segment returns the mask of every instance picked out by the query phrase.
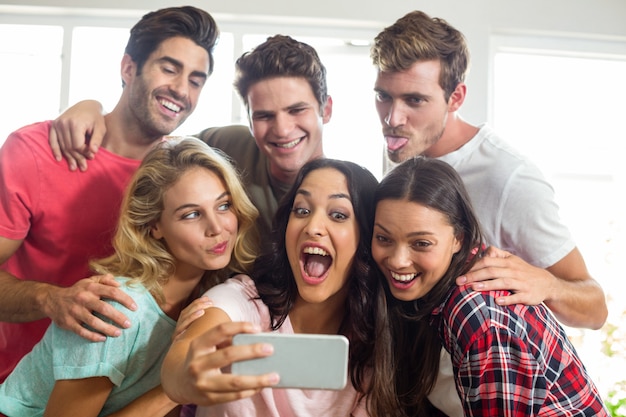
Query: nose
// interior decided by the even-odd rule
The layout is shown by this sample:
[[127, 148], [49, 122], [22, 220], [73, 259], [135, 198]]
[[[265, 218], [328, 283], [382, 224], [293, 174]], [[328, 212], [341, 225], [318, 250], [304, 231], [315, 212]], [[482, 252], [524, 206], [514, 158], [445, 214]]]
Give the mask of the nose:
[[312, 213], [304, 230], [307, 235], [311, 237], [320, 237], [326, 235], [326, 218], [325, 214], [321, 211], [317, 211]]
[[276, 137], [288, 137], [293, 129], [294, 124], [293, 119], [290, 115], [279, 112], [276, 116], [274, 121], [273, 130]]
[[412, 264], [409, 254], [409, 248], [402, 246], [396, 246], [389, 250], [387, 260], [387, 266], [391, 269], [398, 271], [408, 267]]
[[205, 232], [205, 236], [210, 237], [216, 236], [223, 232], [223, 228], [222, 224], [219, 220], [218, 216], [214, 214], [210, 215], [207, 215], [206, 219]]
[[171, 92], [176, 99], [181, 99], [187, 97], [189, 90], [188, 80], [182, 75], [172, 78], [169, 88]]
[[397, 127], [406, 124], [406, 116], [405, 112], [401, 103], [394, 101], [388, 105], [388, 107], [385, 112], [384, 122], [390, 127]]

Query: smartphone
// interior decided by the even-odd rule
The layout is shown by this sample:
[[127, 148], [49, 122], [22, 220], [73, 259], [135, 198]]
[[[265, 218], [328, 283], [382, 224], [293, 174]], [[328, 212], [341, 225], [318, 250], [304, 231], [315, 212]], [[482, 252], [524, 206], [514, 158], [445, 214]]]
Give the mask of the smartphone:
[[231, 371], [233, 374], [246, 375], [258, 375], [273, 372], [280, 374], [280, 382], [272, 387], [289, 388], [340, 390], [346, 386], [348, 369], [348, 354], [349, 342], [346, 337], [339, 335], [305, 334], [256, 333], [252, 334], [236, 334], [233, 339], [233, 345], [242, 345], [258, 343], [267, 343], [273, 345], [275, 351], [271, 356], [232, 363]]

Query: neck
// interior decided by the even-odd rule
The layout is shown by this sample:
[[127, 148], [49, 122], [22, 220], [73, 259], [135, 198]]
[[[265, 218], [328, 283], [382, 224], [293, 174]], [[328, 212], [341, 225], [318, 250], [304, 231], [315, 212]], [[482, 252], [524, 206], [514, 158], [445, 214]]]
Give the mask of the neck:
[[159, 307], [170, 317], [175, 320], [177, 320], [181, 312], [187, 305], [190, 296], [201, 281], [202, 275], [200, 275], [191, 279], [180, 279], [174, 275], [168, 279], [167, 283], [163, 287], [163, 294], [165, 299], [164, 303]]
[[345, 298], [338, 302], [332, 300], [322, 303], [311, 304], [298, 299], [289, 313], [289, 317], [294, 331], [294, 333], [317, 334], [338, 334], [346, 313], [346, 305]]
[[114, 110], [105, 116], [105, 122], [107, 130], [102, 143], [102, 147], [113, 153], [126, 158], [142, 160], [155, 143], [163, 138], [161, 135], [157, 135], [147, 136], [143, 130], [137, 124], [132, 121], [128, 111], [124, 111], [118, 104]]
[[424, 153], [426, 156], [434, 158], [443, 156], [459, 149], [473, 138], [477, 133], [479, 129], [463, 120], [456, 112], [450, 113], [449, 114], [444, 130], [439, 140]]

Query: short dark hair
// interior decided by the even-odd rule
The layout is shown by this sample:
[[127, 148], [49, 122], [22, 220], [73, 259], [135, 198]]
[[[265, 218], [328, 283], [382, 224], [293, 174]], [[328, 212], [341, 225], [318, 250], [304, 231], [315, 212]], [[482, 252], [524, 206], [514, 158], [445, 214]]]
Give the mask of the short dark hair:
[[210, 14], [203, 10], [192, 6], [163, 8], [146, 14], [130, 29], [130, 36], [125, 51], [137, 65], [137, 72], [140, 73], [149, 56], [158, 48], [163, 41], [175, 37], [183, 37], [191, 40], [207, 51], [209, 58], [209, 76], [212, 72], [214, 67], [213, 50], [219, 36], [219, 30], [215, 21]]
[[247, 96], [249, 88], [254, 84], [262, 80], [279, 77], [300, 77], [305, 79], [309, 84], [321, 108], [325, 105], [328, 97], [326, 75], [326, 70], [314, 48], [307, 44], [296, 40], [286, 35], [274, 35], [250, 51], [243, 54], [236, 62], [236, 78], [234, 84], [244, 103], [248, 106]]

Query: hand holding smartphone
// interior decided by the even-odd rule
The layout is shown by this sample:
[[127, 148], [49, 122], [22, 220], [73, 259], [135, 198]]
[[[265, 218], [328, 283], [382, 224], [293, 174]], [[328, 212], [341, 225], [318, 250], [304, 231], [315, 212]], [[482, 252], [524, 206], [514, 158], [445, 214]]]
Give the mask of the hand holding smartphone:
[[273, 345], [274, 352], [271, 356], [232, 363], [231, 374], [248, 375], [259, 375], [276, 371], [280, 376], [280, 382], [272, 387], [283, 388], [322, 389], [339, 390], [344, 388], [347, 384], [348, 362], [348, 351], [349, 343], [346, 337], [339, 335], [305, 334], [256, 333], [252, 334], [239, 334], [234, 336], [232, 345], [241, 345], [259, 343], [267, 343]]

